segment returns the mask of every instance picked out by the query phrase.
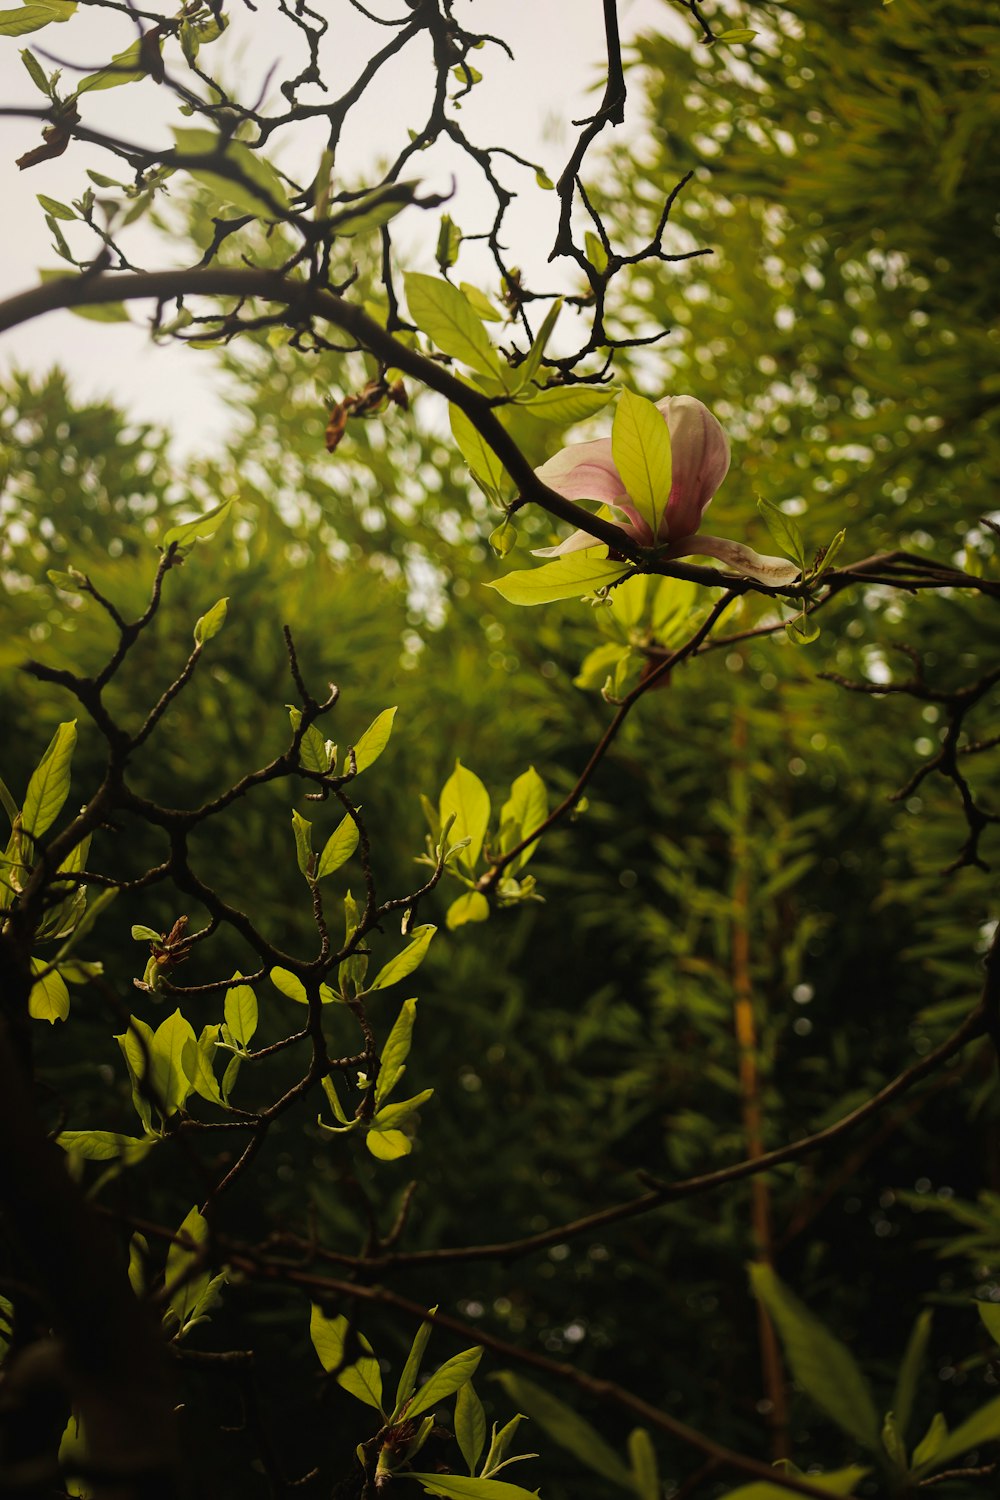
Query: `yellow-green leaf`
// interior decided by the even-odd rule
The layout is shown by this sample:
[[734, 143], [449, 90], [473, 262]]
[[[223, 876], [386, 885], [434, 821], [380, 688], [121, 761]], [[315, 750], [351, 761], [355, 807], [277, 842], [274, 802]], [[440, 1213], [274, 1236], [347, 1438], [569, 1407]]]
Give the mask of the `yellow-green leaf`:
[[663, 416], [651, 401], [627, 389], [622, 389], [612, 431], [612, 452], [615, 464], [633, 504], [649, 525], [655, 539], [670, 494], [672, 470], [669, 428]]
[[606, 546], [595, 540], [595, 547], [560, 557], [540, 567], [512, 572], [488, 584], [510, 603], [522, 606], [532, 606], [587, 595], [614, 582], [629, 572], [631, 563], [609, 560]]
[[22, 810], [22, 824], [26, 834], [37, 840], [52, 824], [64, 805], [70, 787], [70, 766], [77, 739], [76, 720], [61, 723], [29, 781]]

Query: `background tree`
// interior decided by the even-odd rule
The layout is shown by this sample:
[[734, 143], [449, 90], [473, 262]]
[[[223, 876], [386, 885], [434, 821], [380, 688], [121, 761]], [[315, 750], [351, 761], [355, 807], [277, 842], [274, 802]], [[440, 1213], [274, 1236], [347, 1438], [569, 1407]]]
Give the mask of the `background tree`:
[[[824, 185], [853, 161], [842, 139], [831, 145], [810, 209], [780, 165], [826, 138], [764, 151], [802, 67], [829, 58], [823, 88], [849, 120], [853, 87], [865, 95], [879, 47], [898, 47], [902, 0], [842, 43], [840, 17], [784, 22], [768, 9], [751, 53], [650, 43], [643, 60], [686, 81], [703, 154], [734, 120], [758, 149], [751, 168], [734, 148], [673, 207], [679, 254], [711, 239], [718, 253], [655, 286], [613, 258], [642, 248], [591, 188], [602, 217], [579, 222], [579, 295], [596, 314], [590, 351], [549, 357], [547, 380], [593, 372], [606, 341], [659, 333], [665, 284], [681, 332], [635, 365], [655, 396], [667, 385], [705, 397], [743, 444], [719, 528], [769, 546], [751, 499], [765, 465], [767, 494], [796, 515], [810, 468], [818, 468], [804, 522], [809, 555], [849, 520], [848, 557], [899, 547], [910, 555], [894, 565], [834, 567], [813, 596], [821, 639], [802, 653], [782, 633], [767, 589], [741, 593], [707, 650], [641, 696], [591, 782], [578, 820], [556, 825], [530, 869], [547, 904], [526, 901], [430, 946], [410, 1063], [415, 1088], [434, 1083], [412, 1153], [392, 1165], [314, 1127], [319, 1076], [301, 1111], [279, 1112], [259, 1157], [210, 1207], [236, 1156], [216, 1099], [188, 1093], [150, 1153], [119, 1142], [88, 1168], [75, 1159], [109, 1149], [94, 1130], [139, 1138], [128, 1079], [109, 1034], [140, 1038], [175, 1005], [218, 1045], [217, 1027], [246, 932], [224, 918], [183, 969], [122, 1005], [149, 945], [128, 938], [131, 923], [166, 934], [182, 909], [198, 929], [180, 862], [182, 905], [159, 879], [128, 890], [163, 858], [154, 815], [125, 800], [105, 830], [94, 882], [127, 886], [81, 950], [98, 938], [106, 975], [91, 975], [66, 1027], [35, 1023], [37, 1109], [49, 1132], [91, 1127], [88, 1139], [61, 1137], [123, 1243], [136, 1227], [149, 1247], [149, 1284], [187, 1388], [179, 1427], [185, 1493], [246, 1493], [259, 1466], [273, 1493], [314, 1466], [352, 1494], [400, 1466], [416, 1433], [359, 1419], [363, 1345], [336, 1342], [343, 1312], [390, 1363], [389, 1393], [423, 1309], [509, 1359], [570, 1361], [577, 1394], [548, 1382], [548, 1396], [509, 1373], [502, 1387], [478, 1383], [492, 1415], [531, 1414], [544, 1453], [530, 1470], [463, 1481], [456, 1444], [436, 1432], [418, 1465], [426, 1489], [497, 1497], [499, 1482], [543, 1483], [544, 1494], [659, 1493], [664, 1482], [712, 1492], [788, 1445], [801, 1464], [828, 1469], [881, 1445], [887, 1484], [915, 1488], [933, 1472], [902, 1480], [893, 1425], [873, 1438], [861, 1375], [766, 1277], [776, 1259], [784, 1277], [869, 1363], [884, 1405], [919, 1300], [938, 1280], [887, 1188], [916, 1183], [971, 1193], [992, 1173], [994, 1085], [985, 1051], [938, 1070], [932, 1048], [982, 1030], [976, 953], [986, 950], [992, 829], [981, 790], [987, 760], [943, 762], [945, 772], [969, 766], [973, 815], [962, 787], [933, 773], [894, 807], [884, 797], [974, 718], [956, 749], [990, 741], [989, 598], [995, 594], [988, 529], [971, 533], [974, 563], [939, 532], [962, 539], [984, 503], [965, 510], [951, 456], [916, 428], [955, 388], [909, 401], [861, 386], [842, 349], [885, 331], [879, 367], [905, 369], [880, 260], [815, 223], [808, 263], [794, 243]], [[599, 611], [557, 602], [521, 613], [481, 587], [498, 514], [469, 482], [464, 461], [435, 426], [410, 418], [367, 380], [380, 374], [377, 358], [348, 355], [336, 394], [350, 420], [332, 460], [324, 453], [326, 366], [318, 378], [297, 347], [325, 339], [302, 303], [269, 281], [264, 309], [229, 303], [174, 335], [229, 339], [244, 322], [227, 362], [245, 418], [225, 460], [192, 465], [180, 485], [158, 438], [76, 405], [59, 380], [10, 383], [4, 420], [12, 455], [7, 504], [8, 664], [45, 652], [46, 669], [5, 687], [5, 721], [17, 725], [4, 775], [19, 798], [50, 727], [67, 715], [56, 669], [94, 678], [114, 648], [115, 624], [44, 573], [70, 564], [129, 621], [149, 597], [148, 541], [239, 492], [236, 523], [167, 571], [168, 603], [130, 649], [122, 688], [109, 689], [112, 713], [136, 728], [189, 650], [220, 589], [229, 590], [227, 624], [136, 759], [135, 786], [155, 806], [201, 807], [258, 763], [286, 754], [292, 690], [336, 678], [342, 748], [383, 708], [398, 703], [398, 727], [364, 790], [363, 818], [378, 890], [416, 889], [409, 875], [425, 834], [417, 793], [437, 796], [460, 758], [488, 784], [497, 812], [515, 775], [534, 763], [551, 790], [569, 793], [613, 712], [599, 696], [620, 696], [698, 633], [724, 579], [700, 567], [635, 556], [657, 578], [615, 589]], [[288, 827], [289, 793], [279, 779], [237, 803], [224, 835], [195, 836], [196, 869], [215, 901], [236, 902], [284, 953], [316, 943], [306, 886]], [[253, 224], [276, 183], [238, 141], [195, 168], [210, 193], [250, 191], [243, 223], [218, 214], [218, 199], [191, 202], [192, 235], [241, 290], [240, 253], [271, 265], [315, 224], [290, 202], [284, 229]], [[41, 1334], [64, 1314], [22, 1240], [37, 1208], [7, 1193], [11, 1292], [22, 1369]], [[753, 1157], [844, 1117], [896, 1072], [926, 1069], [928, 1084], [871, 1112], [872, 1124], [819, 1155], [755, 1177]], [[159, 1467], [173, 1439], [153, 1426], [147, 1451], [118, 1451], [121, 1415], [134, 1414], [114, 1390], [117, 1427], [89, 1465], [64, 1447], [61, 1474], [77, 1487]], [[73, 835], [37, 865], [4, 935], [16, 972], [7, 990], [13, 1035], [24, 1034], [22, 911], [33, 921], [67, 882], [53, 878]], [[266, 1109], [303, 1078], [291, 1048], [243, 1067], [232, 1100], [242, 1109]], [[560, 445], [566, 420], [506, 412], [523, 458], [519, 498], [548, 501], [529, 470]], [[968, 1470], [952, 1484], [972, 1494], [987, 1486], [993, 1407], [939, 1466]], [[481, 396], [456, 389], [403, 327], [397, 353], [429, 384], [467, 402], [476, 422], [502, 448]], [[786, 1383], [765, 1316], [759, 1331], [742, 1264], [757, 1258], [759, 1287], [807, 1396], [782, 1411]], [[978, 1346], [965, 1280], [934, 1349], [954, 1365]], [[263, 978], [254, 1048], [283, 1044], [294, 1002]], [[103, 272], [13, 302], [8, 318], [76, 297], [119, 296]], [[335, 1053], [360, 1047], [347, 1007], [323, 1007], [317, 990], [307, 1012]], [[749, 1157], [725, 1196], [663, 1186]], [[72, 796], [90, 795], [110, 747], [82, 736]], [[208, 1284], [208, 1268], [230, 1268], [211, 1322], [180, 1333]], [[805, 268], [819, 263], [845, 292], [809, 314]], [[908, 691], [885, 701], [836, 691], [816, 670]], [[55, 1483], [52, 1467], [24, 1469], [24, 1450], [9, 1438], [6, 1483]], [[25, 1447], [36, 1465], [66, 1420], [60, 1397]], [[989, 1396], [990, 1364], [948, 1405], [953, 1424]], [[336, 1073], [349, 1113], [367, 1099], [364, 1057]], [[935, 71], [942, 37], [967, 61], [953, 6], [932, 17]], [[518, 505], [515, 522], [524, 544], [551, 541], [551, 520]], [[451, 1419], [464, 1452], [478, 1421], [468, 1385]], [[461, 886], [433, 891], [416, 920], [443, 922]], [[891, 276], [911, 296], [921, 248], [900, 249]], [[673, 1436], [653, 1468], [635, 1416]], [[349, 309], [397, 304], [370, 275]], [[917, 1398], [909, 1451], [937, 1405], [925, 1386]], [[404, 945], [387, 922], [372, 936], [378, 962]], [[290, 685], [278, 622], [288, 621], [301, 683]], [[551, 1398], [580, 1401], [609, 1449]], [[207, 1242], [190, 1239], [192, 1197], [206, 1204]], [[12, 1375], [9, 1407], [23, 1436], [26, 1399]], [[507, 312], [531, 318], [507, 266]], [[829, 327], [822, 360], [793, 340]], [[649, 186], [676, 180], [676, 163], [649, 163]], [[317, 1356], [338, 1379], [314, 1402]], [[964, 451], [986, 470], [990, 444], [969, 436]], [[413, 13], [439, 39], [448, 13]], [[329, 812], [297, 799], [301, 814], [327, 829]], [[816, 1424], [810, 1397], [849, 1435]], [[748, 274], [750, 246], [774, 290]], [[469, 433], [464, 455], [491, 482]], [[161, 169], [143, 163], [140, 198]], [[396, 1006], [379, 1014], [379, 1051]], [[786, 1470], [770, 1482], [809, 1489]]]

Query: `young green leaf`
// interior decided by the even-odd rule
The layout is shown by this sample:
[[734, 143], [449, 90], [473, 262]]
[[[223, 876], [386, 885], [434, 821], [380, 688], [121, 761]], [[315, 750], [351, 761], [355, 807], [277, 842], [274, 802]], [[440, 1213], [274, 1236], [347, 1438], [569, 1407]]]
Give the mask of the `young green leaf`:
[[933, 1316], [931, 1309], [925, 1309], [918, 1316], [913, 1326], [897, 1376], [891, 1407], [902, 1439], [906, 1441], [912, 1410], [914, 1398], [930, 1335]]
[[114, 1132], [94, 1130], [62, 1131], [56, 1137], [56, 1145], [87, 1160], [103, 1161], [121, 1158], [127, 1165], [139, 1160], [156, 1144], [156, 1138], [137, 1138]]
[[25, 4], [10, 10], [0, 11], [0, 36], [18, 36], [27, 34], [55, 22], [63, 22], [69, 19], [77, 9], [77, 0], [35, 0], [27, 0]]
[[630, 1462], [634, 1490], [640, 1500], [661, 1500], [661, 1488], [656, 1453], [648, 1431], [643, 1428], [636, 1428], [630, 1434], [627, 1445]]
[[419, 1389], [407, 1409], [407, 1417], [411, 1418], [432, 1408], [452, 1394], [473, 1377], [484, 1352], [481, 1347], [473, 1347], [446, 1361]]
[[604, 409], [614, 394], [614, 387], [596, 387], [577, 385], [568, 387], [553, 387], [537, 393], [521, 391], [516, 403], [534, 417], [563, 426], [582, 421]]
[[[925, 1458], [921, 1466], [922, 1472], [943, 1467], [970, 1450], [1000, 1440], [1000, 1395], [987, 1403], [949, 1434], [943, 1436], [941, 1443], [929, 1458]], [[915, 1452], [914, 1465], [918, 1462]]]
[[197, 1040], [192, 1027], [178, 1009], [163, 1021], [152, 1036], [150, 1082], [156, 1106], [166, 1120], [181, 1108], [193, 1089], [197, 1068]]
[[670, 433], [665, 419], [652, 402], [626, 389], [622, 390], [612, 429], [612, 452], [615, 464], [633, 504], [651, 528], [654, 538], [658, 535], [659, 525], [670, 494], [672, 471]]
[[537, 1500], [537, 1491], [530, 1491], [518, 1486], [496, 1480], [449, 1474], [430, 1474], [413, 1471], [403, 1476], [415, 1479], [421, 1483], [426, 1493], [450, 1500]]
[[458, 1389], [455, 1408], [454, 1428], [459, 1447], [471, 1475], [474, 1475], [485, 1443], [487, 1430], [484, 1410], [470, 1379]]
[[547, 312], [528, 354], [522, 363], [515, 371], [519, 389], [528, 386], [534, 379], [538, 372], [546, 349], [563, 304], [563, 298], [557, 298]]
[[338, 1371], [337, 1384], [361, 1401], [382, 1413], [382, 1380], [378, 1362], [367, 1339], [360, 1332], [355, 1337], [364, 1353], [351, 1364], [342, 1369], [348, 1334], [348, 1322], [344, 1315], [328, 1319], [317, 1305], [312, 1306], [310, 1332], [314, 1348], [325, 1370], [329, 1372]]
[[357, 849], [360, 837], [358, 826], [350, 814], [345, 814], [337, 828], [327, 841], [320, 856], [316, 872], [316, 880], [321, 879], [337, 871]]
[[197, 620], [194, 630], [194, 638], [195, 644], [200, 646], [219, 633], [225, 623], [228, 607], [228, 595], [218, 601], [208, 612]]
[[513, 1402], [542, 1427], [555, 1442], [575, 1455], [579, 1461], [623, 1489], [633, 1491], [632, 1475], [613, 1450], [585, 1420], [560, 1400], [527, 1378], [505, 1370], [496, 1376]]
[[365, 1136], [365, 1143], [369, 1152], [379, 1160], [388, 1161], [398, 1160], [412, 1152], [412, 1141], [405, 1132], [397, 1128], [380, 1129], [374, 1123]]
[[160, 542], [160, 548], [164, 551], [173, 545], [178, 548], [186, 548], [201, 540], [207, 540], [215, 534], [228, 516], [233, 501], [226, 501], [198, 519], [177, 525], [168, 529]]
[[879, 1451], [881, 1447], [880, 1424], [867, 1382], [849, 1351], [784, 1285], [769, 1266], [757, 1263], [750, 1268], [751, 1282], [755, 1293], [772, 1317], [781, 1336], [793, 1375], [816, 1404], [844, 1431], [870, 1450]]
[[932, 1419], [926, 1432], [912, 1453], [912, 1465], [914, 1470], [925, 1470], [937, 1460], [938, 1453], [948, 1437], [947, 1423], [942, 1413], [936, 1413]]
[[456, 899], [449, 905], [446, 915], [446, 926], [450, 931], [467, 924], [489, 920], [490, 910], [488, 899], [481, 891], [467, 891]]
[[402, 1076], [412, 1043], [412, 1032], [415, 1019], [417, 999], [410, 999], [404, 1003], [382, 1050], [375, 1095], [376, 1103], [379, 1104], [388, 1097]]
[[[77, 218], [76, 212], [66, 205], [44, 194], [36, 194], [38, 202], [47, 213], [58, 219], [73, 221]], [[24, 52], [21, 57], [31, 57], [30, 53]]]
[[168, 1303], [183, 1329], [207, 1290], [211, 1277], [204, 1264], [203, 1256], [209, 1233], [207, 1224], [197, 1207], [193, 1207], [179, 1228], [177, 1238], [171, 1243], [167, 1253], [165, 1276], [165, 1287]]
[[68, 1017], [70, 1006], [69, 992], [64, 980], [57, 970], [53, 969], [47, 973], [48, 963], [41, 958], [33, 957], [31, 961], [32, 972], [39, 976], [32, 985], [29, 997], [29, 1015], [34, 1019], [45, 1020], [53, 1024], [58, 1020], [64, 1020]]
[[427, 335], [441, 352], [459, 360], [486, 376], [503, 377], [501, 364], [477, 313], [465, 295], [446, 281], [416, 272], [404, 274], [405, 293], [410, 314], [418, 328]]
[[[532, 765], [512, 783], [510, 796], [501, 811], [501, 829], [511, 823], [518, 831], [506, 847], [510, 847], [540, 827], [548, 813], [548, 800], [544, 783]], [[512, 873], [526, 864], [535, 852], [538, 844], [532, 844], [510, 865]]]
[[37, 839], [51, 826], [64, 805], [70, 786], [70, 766], [77, 739], [76, 720], [61, 723], [29, 781], [22, 809], [22, 826], [29, 837]]
[[[181, 158], [194, 159], [194, 164], [185, 163], [185, 170], [213, 193], [238, 209], [255, 216], [273, 216], [287, 211], [289, 206], [286, 189], [279, 175], [267, 160], [241, 142], [225, 139], [208, 129], [172, 128], [176, 149]], [[197, 164], [198, 157], [205, 157], [205, 166]]]
[[[396, 1394], [396, 1404], [392, 1414], [393, 1420], [399, 1417], [405, 1404], [410, 1398], [416, 1388], [416, 1384], [424, 1353], [432, 1331], [432, 1323], [423, 1321], [414, 1337], [398, 1383]], [[437, 1306], [429, 1310], [433, 1313], [437, 1311]]]
[[757, 494], [757, 508], [774, 540], [783, 553], [798, 564], [801, 572], [806, 572], [806, 565], [803, 540], [800, 529], [795, 520], [777, 505]]
[[357, 774], [366, 769], [375, 762], [385, 749], [391, 735], [394, 718], [397, 710], [395, 706], [380, 712], [353, 747]]
[[369, 992], [386, 988], [398, 982], [409, 975], [422, 963], [430, 943], [437, 929], [432, 924], [425, 924], [414, 929], [411, 939], [407, 946], [381, 969], [373, 982], [368, 988]]
[[460, 408], [451, 403], [449, 410], [451, 431], [457, 445], [471, 472], [487, 489], [499, 494], [503, 493], [505, 486], [509, 488], [506, 471], [500, 460], [472, 422]]
[[460, 282], [460, 289], [480, 317], [490, 321], [503, 321], [503, 315], [495, 307], [486, 294], [472, 284], [465, 282]]
[[313, 873], [315, 862], [315, 855], [311, 845], [311, 836], [312, 824], [300, 815], [297, 810], [293, 810], [291, 815], [298, 867], [301, 873], [308, 879], [313, 879]]
[[377, 1130], [385, 1130], [396, 1127], [406, 1122], [417, 1109], [433, 1095], [434, 1089], [426, 1089], [411, 1098], [387, 1105], [379, 1110], [373, 1118], [372, 1127]]
[[491, 806], [489, 794], [480, 779], [471, 771], [456, 760], [455, 769], [445, 784], [440, 797], [438, 812], [442, 828], [454, 816], [449, 835], [450, 844], [457, 844], [466, 838], [470, 841], [459, 856], [459, 863], [471, 872], [478, 862], [489, 821]]
[[[806, 1477], [810, 1483], [837, 1496], [848, 1496], [853, 1494], [857, 1486], [870, 1472], [866, 1467], [851, 1466], [824, 1474], [809, 1473]], [[758, 1481], [725, 1493], [717, 1500], [789, 1500], [790, 1490], [765, 1481]], [[790, 1465], [790, 1471], [796, 1475], [800, 1472]]]
[[510, 603], [522, 606], [533, 606], [564, 599], [583, 597], [611, 584], [629, 572], [632, 565], [626, 562], [607, 559], [607, 547], [595, 538], [594, 548], [562, 556], [540, 567], [512, 572], [488, 584]]
[[234, 975], [231, 987], [226, 992], [224, 1006], [225, 1021], [233, 1038], [240, 1047], [247, 1049], [256, 1031], [258, 1022], [258, 1004], [255, 992], [249, 984], [241, 983], [243, 976], [238, 970]]
[[110, 63], [106, 67], [86, 76], [77, 84], [76, 91], [78, 95], [87, 92], [104, 90], [140, 80], [147, 75], [148, 70], [143, 64], [142, 46], [146, 38], [139, 38], [123, 51], [113, 56]]

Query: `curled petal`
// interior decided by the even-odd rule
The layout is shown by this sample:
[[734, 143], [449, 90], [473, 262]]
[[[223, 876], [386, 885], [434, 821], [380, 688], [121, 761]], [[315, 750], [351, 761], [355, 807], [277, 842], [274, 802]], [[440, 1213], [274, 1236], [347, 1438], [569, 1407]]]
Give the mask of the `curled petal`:
[[705, 555], [716, 558], [732, 571], [742, 576], [773, 587], [783, 587], [791, 584], [799, 577], [800, 571], [797, 565], [783, 558], [761, 555], [746, 545], [726, 539], [703, 535], [684, 537], [671, 544], [662, 555], [668, 560], [697, 555]]
[[579, 529], [557, 545], [539, 549], [532, 549], [532, 556], [549, 558], [563, 556], [567, 554], [605, 545], [597, 538]]
[[726, 475], [730, 465], [730, 448], [724, 429], [707, 407], [695, 398], [685, 395], [666, 398], [656, 405], [667, 421], [670, 433], [672, 457], [672, 478], [670, 494], [660, 529], [664, 539], [689, 535], [698, 530], [704, 512]]
[[611, 439], [601, 439], [595, 441], [569, 445], [561, 450], [536, 471], [537, 477], [563, 497], [572, 500], [591, 499], [608, 505], [626, 496], [625, 487], [613, 461]]

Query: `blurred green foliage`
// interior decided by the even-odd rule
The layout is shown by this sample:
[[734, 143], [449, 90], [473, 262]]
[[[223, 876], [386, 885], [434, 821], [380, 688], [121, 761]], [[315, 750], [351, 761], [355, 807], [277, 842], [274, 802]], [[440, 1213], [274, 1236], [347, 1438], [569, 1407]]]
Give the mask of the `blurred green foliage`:
[[[960, 595], [908, 598], [872, 586], [824, 609], [820, 642], [800, 652], [778, 634], [707, 653], [637, 708], [590, 789], [588, 809], [545, 841], [532, 867], [545, 901], [439, 937], [424, 969], [412, 1075], [436, 1086], [413, 1158], [386, 1167], [279, 1120], [253, 1183], [237, 1188], [229, 1211], [247, 1238], [282, 1225], [354, 1252], [364, 1234], [366, 1195], [387, 1229], [409, 1175], [419, 1177], [405, 1248], [474, 1244], [533, 1232], [639, 1192], [637, 1171], [684, 1176], [736, 1160], [746, 1152], [733, 1022], [734, 936], [745, 886], [768, 1146], [833, 1121], [938, 1041], [976, 999], [996, 883], [978, 867], [941, 876], [966, 836], [955, 787], [933, 776], [903, 803], [886, 800], [936, 748], [943, 720], [934, 704], [848, 695], [818, 674], [897, 683], [912, 674], [911, 647], [935, 687], [956, 688], [995, 663], [999, 632], [985, 600]], [[136, 429], [110, 407], [78, 405], [62, 376], [9, 378], [1, 394], [0, 427], [8, 451], [1, 648], [4, 777], [18, 794], [66, 703], [15, 670], [26, 655], [91, 670], [109, 649], [107, 621], [46, 581], [46, 568], [80, 567], [129, 615], [139, 612], [155, 565], [154, 539], [175, 519], [236, 495], [235, 522], [170, 580], [168, 606], [110, 698], [135, 723], [185, 660], [195, 619], [227, 593], [228, 623], [136, 769], [139, 791], [191, 806], [283, 747], [292, 692], [280, 627], [290, 625], [308, 684], [342, 689], [325, 733], [347, 745], [384, 706], [399, 704], [396, 732], [365, 793], [376, 874], [387, 892], [406, 889], [425, 834], [418, 793], [435, 800], [458, 754], [498, 797], [532, 763], [556, 796], [570, 788], [611, 713], [595, 691], [573, 685], [583, 659], [602, 640], [586, 605], [516, 611], [483, 587], [497, 570], [485, 540], [498, 519], [469, 481], [434, 397], [351, 426], [335, 457], [322, 445], [327, 405], [364, 383], [361, 360], [303, 359], [261, 338], [223, 358], [235, 415], [226, 457], [175, 466], [164, 435]], [[714, 410], [734, 439], [735, 463], [711, 526], [767, 549], [755, 491], [798, 514], [811, 552], [848, 527], [847, 561], [895, 547], [995, 569], [995, 540], [980, 523], [1000, 476], [996, 239], [998, 97], [985, 56], [1000, 32], [964, 0], [896, 0], [888, 6], [767, 6], [754, 44], [683, 47], [653, 36], [639, 47], [651, 97], [649, 149], [617, 160], [603, 204], [627, 249], [634, 222], [676, 174], [695, 171], [673, 214], [668, 250], [711, 244], [713, 256], [636, 275], [614, 312], [626, 333], [667, 322], [673, 335], [633, 368], [652, 396], [690, 391]], [[400, 1290], [622, 1383], [730, 1445], [767, 1456], [755, 1314], [744, 1271], [752, 1250], [747, 1187], [738, 1185], [517, 1261], [397, 1272]], [[772, 1174], [778, 1268], [886, 1388], [922, 1298], [942, 1301], [918, 1417], [976, 1406], [996, 1380], [969, 1297], [996, 1293], [995, 1257], [940, 1263], [921, 1247], [928, 1223], [894, 1196], [1000, 1189], [996, 1090], [987, 1056], [972, 1048], [943, 1080], [842, 1146]], [[288, 1471], [301, 1459], [344, 1473], [355, 1443], [346, 1394], [324, 1391], [320, 1412], [336, 1429], [319, 1442], [305, 1300], [256, 1301], [236, 1285], [213, 1322], [211, 1339], [258, 1337], [263, 1383]], [[196, 851], [208, 878], [288, 948], [309, 943], [310, 922], [281, 787], [264, 789]], [[111, 1045], [107, 1001], [78, 991], [71, 1025], [38, 1035], [38, 1066], [68, 1124], [132, 1130], [130, 1092]], [[159, 888], [121, 897], [96, 932], [109, 981], [123, 998], [142, 967], [129, 923], [166, 930], [181, 912]], [[221, 1496], [244, 1437], [214, 1435], [230, 1417], [207, 1378], [186, 1433]], [[606, 1495], [606, 1486], [534, 1431], [532, 1479], [550, 1499]], [[797, 1397], [791, 1437], [797, 1459], [832, 1467], [857, 1455]], [[153, 1173], [144, 1211], [174, 1224], [191, 1204], [190, 1170], [176, 1156]], [[123, 825], [94, 839], [93, 867], [136, 874], [157, 854]], [[372, 1313], [363, 1324], [380, 1355], [402, 1363], [406, 1331]], [[83, 725], [72, 796], [80, 800], [99, 774], [99, 745]], [[225, 939], [180, 982], [212, 978], [247, 958]], [[522, 513], [512, 567], [552, 536], [545, 520]], [[261, 1041], [284, 1034], [288, 1007], [274, 994], [261, 1007]], [[749, 599], [727, 616], [726, 634], [760, 624], [769, 605]], [[696, 1460], [671, 1447], [660, 1469], [680, 1483]], [[519, 436], [537, 463], [554, 451], [527, 420]], [[996, 695], [977, 710], [970, 731], [995, 734]], [[512, 1415], [500, 1390], [480, 1381], [490, 1418]], [[194, 1027], [222, 1018], [220, 999], [190, 1005]], [[985, 800], [997, 753], [969, 762]], [[603, 1414], [600, 1429], [621, 1451], [627, 1428]], [[450, 888], [420, 914], [442, 924]], [[154, 1001], [128, 1000], [156, 1025]]]

